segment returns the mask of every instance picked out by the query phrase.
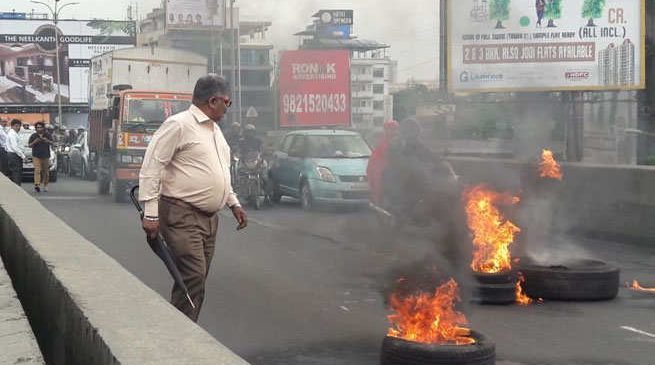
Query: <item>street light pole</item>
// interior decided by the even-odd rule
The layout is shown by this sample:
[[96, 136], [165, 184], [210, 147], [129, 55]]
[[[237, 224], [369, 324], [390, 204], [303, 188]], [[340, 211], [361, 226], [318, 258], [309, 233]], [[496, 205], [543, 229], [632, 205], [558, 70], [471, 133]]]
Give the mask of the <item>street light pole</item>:
[[[60, 12], [67, 6], [79, 4], [80, 3], [75, 2], [63, 4], [60, 8], [58, 4], [60, 0], [54, 0], [55, 4], [54, 9], [49, 5], [43, 2], [39, 1], [32, 0], [31, 2], [45, 6], [49, 9], [53, 18], [53, 22], [55, 26], [55, 42], [56, 64], [57, 90], [58, 118], [58, 125], [61, 129], [63, 126], [62, 112], [61, 93], [61, 80], [59, 46], [59, 35], [57, 26]], [[69, 89], [69, 99], [70, 97], [70, 87]]]

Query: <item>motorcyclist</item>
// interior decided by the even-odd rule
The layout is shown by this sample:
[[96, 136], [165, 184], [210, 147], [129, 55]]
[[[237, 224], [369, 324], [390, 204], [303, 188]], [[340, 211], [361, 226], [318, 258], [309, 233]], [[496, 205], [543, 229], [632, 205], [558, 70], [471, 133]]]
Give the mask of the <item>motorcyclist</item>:
[[398, 122], [394, 120], [389, 120], [383, 124], [384, 134], [381, 140], [377, 146], [373, 151], [367, 165], [367, 178], [370, 190], [370, 201], [378, 206], [382, 204], [382, 175], [388, 164], [387, 157], [391, 143], [397, 133], [399, 126]]
[[253, 152], [259, 153], [263, 153], [263, 141], [256, 136], [256, 127], [251, 124], [247, 124], [243, 133], [243, 137], [239, 142], [238, 149], [240, 156], [244, 157]]
[[225, 138], [232, 151], [233, 154], [239, 153], [238, 152], [239, 143], [242, 137], [241, 134], [241, 124], [237, 122], [233, 122], [230, 126], [225, 134]]
[[444, 159], [442, 155], [431, 150], [420, 137], [422, 132], [417, 120], [410, 118], [400, 122], [400, 133], [391, 142], [388, 154], [388, 165], [383, 174], [383, 197], [386, 209], [396, 217], [398, 222], [427, 227], [433, 227], [437, 230], [431, 234], [431, 239], [435, 240], [440, 250], [452, 263], [461, 264], [464, 257], [462, 244], [467, 241], [465, 217], [461, 201], [461, 194], [457, 176], [449, 162]]
[[[388, 165], [383, 174], [383, 193], [386, 206], [394, 210], [398, 210], [413, 220], [430, 219], [442, 206], [444, 201], [456, 198], [456, 184], [457, 177], [449, 163], [439, 154], [430, 149], [421, 138], [421, 128], [416, 119], [408, 118], [400, 123], [400, 133], [390, 142], [388, 154]], [[424, 214], [431, 214], [426, 218]]]
[[239, 164], [239, 174], [241, 177], [241, 172], [248, 168], [246, 161], [254, 158], [258, 159], [258, 164], [262, 185], [264, 192], [269, 192], [268, 176], [267, 171], [268, 167], [266, 162], [263, 158], [263, 142], [256, 134], [256, 127], [251, 124], [247, 124], [244, 129], [243, 136], [239, 142], [238, 147], [238, 151], [239, 157], [242, 163]]

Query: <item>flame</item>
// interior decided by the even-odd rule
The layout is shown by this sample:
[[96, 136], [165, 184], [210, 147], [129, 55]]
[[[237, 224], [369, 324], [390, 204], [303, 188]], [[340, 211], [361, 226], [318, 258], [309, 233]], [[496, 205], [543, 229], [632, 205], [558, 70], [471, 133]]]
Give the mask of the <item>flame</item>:
[[464, 326], [469, 324], [464, 314], [455, 310], [454, 306], [455, 302], [459, 302], [458, 285], [453, 278], [437, 288], [434, 294], [423, 293], [405, 298], [401, 298], [395, 294], [390, 297], [391, 308], [395, 313], [387, 317], [391, 325], [387, 335], [411, 341], [430, 344], [444, 344], [467, 345], [475, 343], [474, 339], [470, 337], [470, 330]]
[[534, 301], [526, 295], [521, 284], [525, 282], [525, 279], [523, 275], [519, 273], [519, 278], [516, 284], [516, 303], [522, 306], [526, 306], [532, 303]]
[[645, 288], [641, 286], [637, 280], [633, 280], [632, 284], [630, 287], [630, 289], [637, 291], [655, 293], [655, 288]]
[[556, 179], [561, 181], [563, 177], [560, 166], [554, 158], [553, 152], [545, 148], [542, 153], [542, 159], [539, 164], [540, 168], [540, 177], [545, 178]]
[[501, 194], [488, 189], [483, 184], [469, 190], [464, 193], [466, 204], [467, 222], [473, 236], [474, 252], [471, 267], [475, 272], [492, 273], [497, 273], [511, 270], [511, 255], [509, 247], [513, 242], [515, 235], [522, 230], [510, 221], [505, 219], [497, 207], [498, 204], [517, 204], [521, 199], [505, 194]]

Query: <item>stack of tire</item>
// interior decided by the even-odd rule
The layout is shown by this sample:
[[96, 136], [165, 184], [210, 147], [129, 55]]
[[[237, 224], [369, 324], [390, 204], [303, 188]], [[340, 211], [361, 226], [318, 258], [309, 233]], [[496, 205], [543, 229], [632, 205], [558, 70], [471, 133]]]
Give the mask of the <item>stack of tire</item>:
[[513, 271], [508, 272], [494, 273], [495, 274], [486, 273], [472, 272], [476, 282], [473, 295], [473, 301], [480, 304], [497, 305], [507, 305], [515, 303], [516, 299], [516, 284], [519, 276]]
[[428, 344], [419, 343], [388, 336], [384, 339], [381, 351], [380, 365], [495, 365], [495, 344], [483, 335], [472, 330], [471, 336], [476, 342], [470, 345], [450, 345]]
[[541, 265], [529, 259], [521, 259], [518, 270], [523, 274], [525, 281], [522, 285], [527, 295], [532, 298], [556, 301], [593, 301], [612, 300], [618, 295], [620, 270], [604, 262], [596, 260], [570, 260], [554, 265]]

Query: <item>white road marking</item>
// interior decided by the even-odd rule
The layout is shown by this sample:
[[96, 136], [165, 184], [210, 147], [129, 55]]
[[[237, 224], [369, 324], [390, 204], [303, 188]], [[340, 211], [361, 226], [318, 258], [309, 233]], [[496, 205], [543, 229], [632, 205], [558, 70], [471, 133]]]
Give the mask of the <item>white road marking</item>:
[[345, 306], [340, 306], [340, 309], [344, 310], [342, 311], [350, 312], [350, 309]]
[[655, 338], [655, 334], [650, 333], [645, 331], [634, 328], [635, 327], [622, 326], [621, 329], [639, 334], [653, 338]]

